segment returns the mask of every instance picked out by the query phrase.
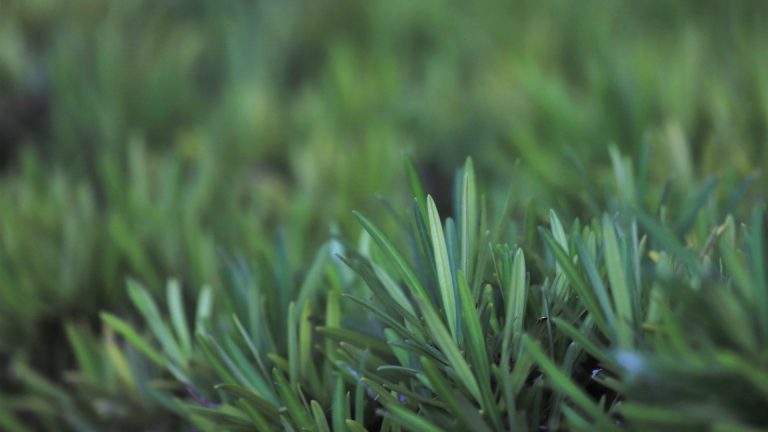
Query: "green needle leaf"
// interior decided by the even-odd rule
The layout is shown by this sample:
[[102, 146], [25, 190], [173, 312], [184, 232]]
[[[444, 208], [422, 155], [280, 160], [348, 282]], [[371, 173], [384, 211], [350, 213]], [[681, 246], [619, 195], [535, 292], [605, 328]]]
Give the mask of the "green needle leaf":
[[482, 399], [478, 385], [476, 380], [455, 342], [428, 300], [417, 298], [420, 308], [424, 316], [424, 319], [438, 346], [446, 357], [449, 365], [453, 368], [459, 379], [478, 403], [482, 404]]
[[165, 366], [166, 362], [165, 358], [159, 353], [128, 324], [124, 321], [116, 316], [107, 312], [102, 312], [100, 315], [102, 321], [116, 332], [126, 338], [126, 340], [143, 353], [158, 366]]
[[624, 265], [624, 261], [621, 257], [615, 230], [612, 221], [608, 216], [604, 216], [603, 221], [603, 238], [605, 246], [605, 263], [611, 287], [616, 314], [616, 321], [614, 325], [620, 348], [629, 348], [633, 346], [634, 342], [634, 335], [633, 326], [634, 320], [633, 313], [632, 296], [627, 281]]
[[427, 201], [430, 231], [430, 235], [432, 242], [435, 257], [435, 263], [443, 310], [451, 333], [454, 338], [458, 338], [458, 333], [456, 296], [456, 289], [454, 286], [452, 273], [449, 261], [448, 252], [441, 222], [435, 203], [431, 196], [427, 196]]
[[394, 245], [381, 231], [377, 226], [358, 212], [354, 212], [355, 216], [364, 228], [382, 250], [391, 262], [398, 270], [404, 278], [406, 283], [415, 294], [428, 298], [428, 296], [421, 283], [411, 267], [398, 251]]

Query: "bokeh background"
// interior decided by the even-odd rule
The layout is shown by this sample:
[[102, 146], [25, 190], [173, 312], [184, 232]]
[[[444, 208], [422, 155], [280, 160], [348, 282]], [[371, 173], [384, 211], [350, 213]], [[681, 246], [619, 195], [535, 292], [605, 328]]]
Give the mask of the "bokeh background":
[[[411, 158], [430, 191], [444, 209], [452, 207], [453, 169], [472, 156], [479, 179], [495, 202], [509, 193], [514, 203], [535, 201], [543, 213], [551, 207], [568, 216], [590, 215], [610, 206], [615, 187], [613, 166], [631, 158], [656, 195], [666, 183], [682, 200], [692, 195], [700, 183], [717, 176], [723, 189], [732, 190], [751, 177], [765, 185], [759, 173], [768, 161], [768, 7], [758, 1], [492, 1], [318, 0], [314, 1], [150, 0], [0, 0], [0, 393], [21, 401], [23, 416], [41, 418], [70, 404], [68, 373], [73, 367], [68, 325], [87, 329], [100, 338], [99, 310], [128, 315], [124, 281], [130, 276], [159, 291], [168, 276], [177, 277], [187, 289], [219, 285], [222, 255], [235, 254], [253, 262], [274, 255], [275, 236], [282, 238], [294, 267], [304, 267], [315, 246], [334, 233], [355, 238], [360, 232], [351, 211], [382, 212], [381, 195], [397, 208], [407, 201], [404, 159]], [[120, 394], [120, 385], [105, 380], [99, 394]], [[130, 409], [153, 413], [153, 407], [138, 403]], [[134, 420], [157, 421], [151, 414]]]

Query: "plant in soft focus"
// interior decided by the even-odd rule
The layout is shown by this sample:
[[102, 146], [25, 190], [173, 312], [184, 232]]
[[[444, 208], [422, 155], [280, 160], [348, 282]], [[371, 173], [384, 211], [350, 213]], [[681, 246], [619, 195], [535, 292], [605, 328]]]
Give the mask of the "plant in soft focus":
[[[205, 430], [256, 428], [262, 430], [272, 430], [287, 425], [305, 429], [331, 420], [335, 426], [339, 418], [325, 418], [323, 413], [333, 405], [337, 409], [344, 403], [343, 383], [323, 354], [326, 350], [314, 327], [320, 322], [330, 332], [339, 331], [342, 319], [340, 295], [342, 279], [349, 278], [348, 271], [330, 257], [330, 244], [322, 247], [301, 281], [297, 283], [278, 242], [278, 253], [270, 271], [250, 268], [237, 259], [228, 268], [227, 289], [214, 298], [209, 290], [203, 291], [197, 303], [194, 328], [189, 326], [178, 284], [170, 282], [167, 295], [169, 309], [167, 321], [147, 291], [133, 283], [129, 288], [131, 298], [143, 317], [152, 338], [146, 338], [121, 319], [109, 313], [102, 314], [104, 322], [145, 354], [153, 364], [167, 369], [179, 384], [179, 390], [185, 397], [180, 407], [192, 423]], [[214, 303], [220, 303], [215, 308], [218, 314], [210, 316]]]
[[178, 390], [178, 383], [163, 376], [163, 370], [146, 361], [142, 351], [118, 342], [113, 331], [106, 331], [100, 338], [85, 326], [70, 324], [65, 328], [67, 339], [75, 358], [74, 369], [66, 372], [62, 382], [51, 380], [33, 368], [22, 358], [16, 358], [10, 368], [12, 376], [24, 384], [24, 395], [11, 398], [4, 398], [3, 407], [7, 412], [0, 411], [0, 423], [5, 431], [29, 431], [29, 425], [24, 425], [11, 414], [15, 411], [28, 420], [34, 417], [36, 427], [49, 431], [154, 430], [183, 430], [183, 426], [188, 424], [173, 398], [173, 392]]
[[[768, 183], [753, 171], [768, 165], [765, 137], [768, 126], [767, 2], [570, 1], [446, 3], [438, 0], [370, 2], [339, 0], [235, 2], [184, 0], [106, 2], [99, 0], [0, 0], [0, 430], [154, 430], [246, 428], [322, 428], [322, 412], [330, 429], [429, 428], [539, 428], [734, 429], [763, 426], [765, 342], [760, 210], [750, 217]], [[319, 246], [328, 242], [329, 226], [333, 234], [310, 294], [300, 294]], [[469, 153], [474, 164], [452, 181], [453, 169]], [[418, 170], [402, 171], [401, 154], [412, 154]], [[212, 305], [207, 319], [196, 320], [197, 302]], [[179, 281], [170, 298], [165, 289], [168, 278]], [[221, 272], [222, 255], [239, 256]], [[274, 369], [290, 384], [284, 394]], [[379, 207], [375, 193], [393, 200]], [[413, 191], [403, 210], [407, 183]]]
[[[364, 232], [356, 247], [337, 239], [323, 247], [300, 279], [279, 257], [254, 268], [234, 259], [228, 267], [228, 289], [216, 294], [204, 290], [193, 309], [185, 308], [178, 283], [168, 283], [166, 314], [146, 290], [131, 282], [128, 293], [144, 321], [143, 332], [108, 312], [101, 315], [105, 323], [177, 383], [164, 391], [174, 399], [173, 410], [204, 430], [496, 430], [702, 430], [751, 430], [768, 425], [759, 407], [766, 403], [765, 326], [763, 310], [768, 307], [768, 291], [765, 286], [764, 215], [760, 206], [741, 230], [733, 217], [701, 211], [713, 190], [706, 186], [696, 201], [682, 205], [663, 201], [654, 206], [660, 218], [626, 201], [622, 211], [585, 222], [563, 223], [553, 211], [546, 216], [547, 227], [535, 228], [534, 213], [518, 219], [511, 208], [491, 224], [470, 160], [456, 177], [454, 217], [442, 218], [433, 199], [425, 194], [412, 165], [408, 174], [415, 199], [407, 217], [396, 216], [401, 234], [388, 236], [372, 219], [357, 213]], [[683, 215], [674, 222], [663, 216], [671, 213]], [[619, 189], [637, 187], [626, 179]]]

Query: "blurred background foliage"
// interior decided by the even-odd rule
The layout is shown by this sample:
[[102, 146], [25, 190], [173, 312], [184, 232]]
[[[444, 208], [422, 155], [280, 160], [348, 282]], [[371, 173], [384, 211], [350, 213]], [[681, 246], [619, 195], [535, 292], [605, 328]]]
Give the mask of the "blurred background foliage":
[[[472, 155], [480, 183], [500, 201], [511, 189], [513, 204], [535, 201], [542, 214], [551, 207], [567, 218], [618, 207], [614, 198], [655, 202], [666, 181], [673, 199], [695, 199], [700, 182], [717, 175], [721, 190], [731, 191], [768, 163], [768, 52], [767, 7], [755, 1], [543, 1], [483, 2], [409, 1], [363, 2], [350, 0], [284, 1], [189, 0], [104, 2], [96, 0], [2, 0], [0, 8], [0, 386], [18, 392], [21, 360], [53, 382], [75, 363], [62, 324], [68, 321], [98, 331], [98, 310], [133, 313], [126, 305], [125, 278], [131, 275], [159, 294], [167, 276], [176, 276], [184, 287], [220, 286], [221, 253], [235, 253], [252, 262], [276, 260], [275, 233], [280, 232], [286, 260], [294, 269], [311, 259], [315, 247], [333, 231], [356, 237], [360, 231], [350, 210], [381, 211], [376, 194], [392, 197], [405, 189], [404, 155], [412, 156], [428, 191], [444, 209], [452, 206], [453, 168]], [[635, 191], [616, 190], [614, 175], [622, 165], [651, 188], [641, 197], [627, 197]], [[629, 165], [608, 151], [610, 144], [639, 163]], [[731, 194], [715, 194], [715, 200], [726, 202]]]

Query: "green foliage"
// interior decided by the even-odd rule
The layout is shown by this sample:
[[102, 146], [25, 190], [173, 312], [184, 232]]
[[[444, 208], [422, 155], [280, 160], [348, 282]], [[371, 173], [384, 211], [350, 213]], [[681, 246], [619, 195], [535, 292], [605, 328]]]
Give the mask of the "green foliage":
[[[332, 369], [332, 363], [321, 356], [320, 333], [330, 338], [343, 337], [348, 333], [340, 328], [341, 316], [339, 288], [333, 288], [346, 271], [330, 257], [328, 245], [320, 250], [304, 280], [295, 286], [290, 268], [275, 263], [273, 275], [257, 269], [257, 274], [237, 263], [230, 269], [231, 285], [219, 298], [224, 297], [223, 305], [214, 308], [210, 290], [202, 291], [196, 307], [197, 314], [193, 328], [189, 328], [178, 283], [172, 280], [167, 287], [168, 313], [163, 315], [146, 289], [134, 284], [129, 286], [132, 301], [143, 317], [150, 337], [144, 337], [122, 320], [110, 314], [102, 314], [105, 324], [146, 355], [151, 362], [166, 369], [186, 389], [187, 397], [177, 400], [178, 408], [188, 413], [190, 421], [204, 430], [239, 429], [251, 427], [266, 430], [282, 427], [304, 429], [316, 426], [322, 430], [331, 430], [325, 410], [332, 409], [331, 418], [349, 419], [348, 395], [335, 396], [340, 378]], [[314, 326], [318, 314], [323, 317], [321, 327]], [[270, 289], [270, 285], [281, 281], [288, 284]], [[318, 296], [318, 288], [325, 287], [322, 298]], [[158, 349], [152, 348], [152, 341], [157, 341]]]
[[[120, 342], [112, 331], [108, 330], [98, 336], [82, 325], [68, 324], [65, 329], [66, 339], [74, 353], [75, 361], [72, 370], [67, 372], [61, 382], [53, 381], [29, 367], [29, 362], [17, 357], [10, 369], [13, 377], [24, 385], [24, 396], [9, 398], [4, 404], [4, 409], [27, 415], [34, 414], [37, 427], [53, 431], [79, 430], [84, 431], [115, 430], [123, 428], [147, 430], [181, 429], [188, 422], [181, 417], [181, 411], [175, 406], [172, 394], [181, 389], [177, 383], [162, 376], [160, 369], [146, 361], [144, 356], [154, 351], [141, 343], [141, 338], [134, 334], [133, 340], [139, 348], [135, 349]], [[4, 422], [3, 427], [9, 430], [28, 430], [29, 424], [15, 428]]]
[[[147, 290], [129, 283], [130, 297], [144, 320], [145, 335], [112, 314], [102, 314], [105, 324], [189, 390], [186, 396], [175, 396], [174, 409], [202, 430], [487, 430], [588, 429], [699, 430], [703, 428], [752, 429], [768, 425], [758, 408], [768, 400], [765, 366], [765, 336], [761, 311], [765, 308], [763, 240], [755, 241], [765, 222], [762, 207], [757, 207], [748, 226], [738, 233], [732, 216], [713, 224], [706, 238], [686, 231], [687, 245], [668, 231], [675, 222], [660, 221], [637, 208], [618, 215], [564, 225], [554, 212], [549, 215], [551, 230], [540, 230], [540, 240], [528, 244], [521, 232], [516, 245], [501, 241], [516, 231], [517, 219], [511, 220], [508, 229], [490, 233], [477, 191], [469, 192], [473, 174], [470, 161], [454, 183], [465, 192], [454, 219], [440, 220], [432, 200], [426, 196], [428, 218], [420, 212], [419, 197], [413, 203], [409, 228], [391, 237], [365, 216], [357, 216], [377, 248], [343, 246], [337, 239], [320, 249], [304, 278], [274, 291], [268, 281], [293, 281], [289, 269], [276, 262], [254, 270], [256, 277], [239, 264], [229, 270], [233, 285], [219, 294], [202, 293], [195, 309], [199, 312], [190, 328], [177, 281], [167, 283], [168, 312], [162, 312]], [[463, 223], [462, 217], [474, 213], [478, 224]], [[458, 225], [467, 233], [449, 234]], [[478, 247], [461, 244], [476, 238]], [[697, 214], [695, 220], [708, 220], [707, 214]], [[334, 248], [340, 261], [328, 253]]]
[[[730, 430], [765, 427], [765, 345], [768, 329], [763, 216], [755, 199], [768, 183], [755, 172], [768, 164], [765, 141], [767, 102], [765, 7], [760, 2], [562, 1], [447, 4], [437, 1], [193, 1], [4, 0], [0, 8], [0, 429], [91, 430], [246, 429], [389, 430], [591, 428]], [[381, 208], [373, 194], [399, 198]], [[453, 181], [451, 169], [472, 154]]]

